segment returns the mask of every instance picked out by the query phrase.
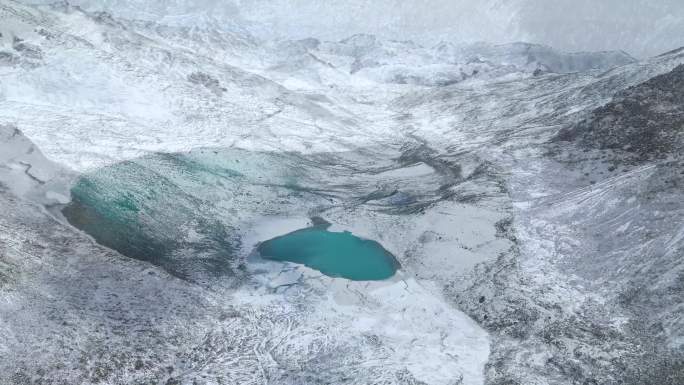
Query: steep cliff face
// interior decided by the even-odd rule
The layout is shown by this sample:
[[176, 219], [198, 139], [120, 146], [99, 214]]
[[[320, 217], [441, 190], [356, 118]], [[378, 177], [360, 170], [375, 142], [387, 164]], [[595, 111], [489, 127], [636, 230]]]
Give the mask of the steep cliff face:
[[35, 145], [17, 128], [13, 125], [0, 125], [0, 175], [0, 185], [13, 194], [47, 206], [62, 204], [69, 202], [69, 185], [74, 175], [71, 171], [47, 159]]

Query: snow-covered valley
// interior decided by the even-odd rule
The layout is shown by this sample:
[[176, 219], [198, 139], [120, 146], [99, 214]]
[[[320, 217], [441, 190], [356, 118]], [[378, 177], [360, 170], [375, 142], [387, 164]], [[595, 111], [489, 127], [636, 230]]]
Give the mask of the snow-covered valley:
[[[220, 24], [210, 17], [156, 22], [121, 18], [68, 5], [31, 6], [10, 0], [0, 2], [0, 384], [629, 384], [680, 384], [684, 379], [684, 49], [640, 61], [623, 52], [566, 53], [535, 44], [419, 44], [358, 34], [340, 41], [266, 40], [253, 34], [250, 25]], [[333, 224], [330, 228], [380, 242], [402, 266], [391, 279], [379, 281], [356, 281], [330, 277], [306, 266], [261, 259], [256, 251], [259, 243], [308, 226], [321, 219]]]

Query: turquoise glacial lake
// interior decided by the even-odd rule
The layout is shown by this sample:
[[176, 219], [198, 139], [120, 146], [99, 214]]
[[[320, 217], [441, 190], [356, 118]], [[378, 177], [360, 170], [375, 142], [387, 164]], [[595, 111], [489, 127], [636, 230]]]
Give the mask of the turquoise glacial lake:
[[286, 261], [305, 265], [331, 277], [340, 277], [357, 281], [383, 280], [393, 276], [400, 266], [396, 258], [376, 241], [360, 238], [349, 232], [334, 232], [328, 231], [327, 226], [320, 225], [295, 231], [264, 242], [259, 245], [258, 251], [263, 258], [278, 261]]
[[[71, 188], [71, 202], [62, 209], [63, 216], [75, 227], [87, 233], [99, 243], [126, 256], [155, 264], [174, 276], [193, 282], [208, 284], [218, 279], [224, 280], [237, 279], [246, 271], [240, 253], [241, 248], [240, 228], [244, 226], [242, 211], [248, 210], [256, 216], [278, 212], [288, 213], [309, 211], [331, 202], [318, 186], [319, 181], [328, 175], [316, 162], [303, 160], [298, 154], [253, 152], [236, 149], [198, 149], [185, 153], [157, 153], [109, 165], [81, 175]], [[355, 280], [381, 280], [393, 276], [399, 265], [395, 258], [377, 242], [360, 238], [348, 233], [327, 231], [329, 223], [314, 223], [314, 226], [263, 242], [260, 249], [265, 258], [304, 264], [327, 275]]]

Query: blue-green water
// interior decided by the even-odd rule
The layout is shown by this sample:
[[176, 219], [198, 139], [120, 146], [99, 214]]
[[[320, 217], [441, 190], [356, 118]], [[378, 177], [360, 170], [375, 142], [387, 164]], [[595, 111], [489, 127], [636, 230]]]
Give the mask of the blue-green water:
[[303, 229], [263, 242], [258, 248], [259, 253], [266, 259], [299, 263], [315, 269], [328, 276], [345, 278], [360, 281], [387, 279], [394, 275], [400, 265], [393, 255], [381, 246], [378, 242], [357, 237], [349, 232], [333, 232], [327, 231], [327, 226], [315, 226], [310, 228]]
[[[194, 183], [205, 189], [210, 185], [206, 176], [209, 172], [193, 163], [187, 157], [161, 154], [131, 162], [123, 162], [100, 169], [80, 177], [70, 191], [72, 200], [62, 211], [66, 219], [74, 226], [88, 233], [99, 243], [130, 257], [146, 261], [165, 268], [169, 273], [188, 280], [203, 281], [211, 277], [233, 275], [230, 263], [237, 242], [232, 228], [216, 218], [207, 202], [184, 186]], [[187, 240], [187, 233], [192, 230], [196, 234], [193, 240]], [[216, 181], [237, 178], [227, 172], [225, 177]], [[156, 165], [163, 164], [167, 169]]]

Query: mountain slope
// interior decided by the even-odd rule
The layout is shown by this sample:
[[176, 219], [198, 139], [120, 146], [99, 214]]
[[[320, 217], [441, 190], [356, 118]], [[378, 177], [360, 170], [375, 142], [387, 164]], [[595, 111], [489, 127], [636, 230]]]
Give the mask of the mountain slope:
[[[191, 14], [184, 21], [163, 19], [127, 20], [66, 5], [31, 7], [7, 0], [0, 1], [0, 245], [0, 327], [0, 383], [321, 384], [679, 384], [682, 380], [683, 305], [681, 298], [683, 264], [681, 114], [682, 50], [637, 63], [623, 53], [565, 54], [546, 47], [527, 44], [424, 47], [360, 34], [341, 41], [266, 41], [253, 37], [239, 20], [223, 29], [211, 16]], [[403, 266], [394, 278], [378, 282], [358, 282], [325, 276], [304, 266], [261, 260], [255, 250], [260, 242], [321, 221], [380, 242]]]
[[587, 120], [576, 126], [562, 132], [558, 136], [558, 140], [575, 141], [584, 147], [592, 148], [622, 150], [631, 153], [642, 159], [663, 158], [670, 156], [680, 156], [684, 149], [684, 66], [680, 65], [670, 72], [654, 77], [648, 81], [618, 93], [610, 103], [595, 110]]

